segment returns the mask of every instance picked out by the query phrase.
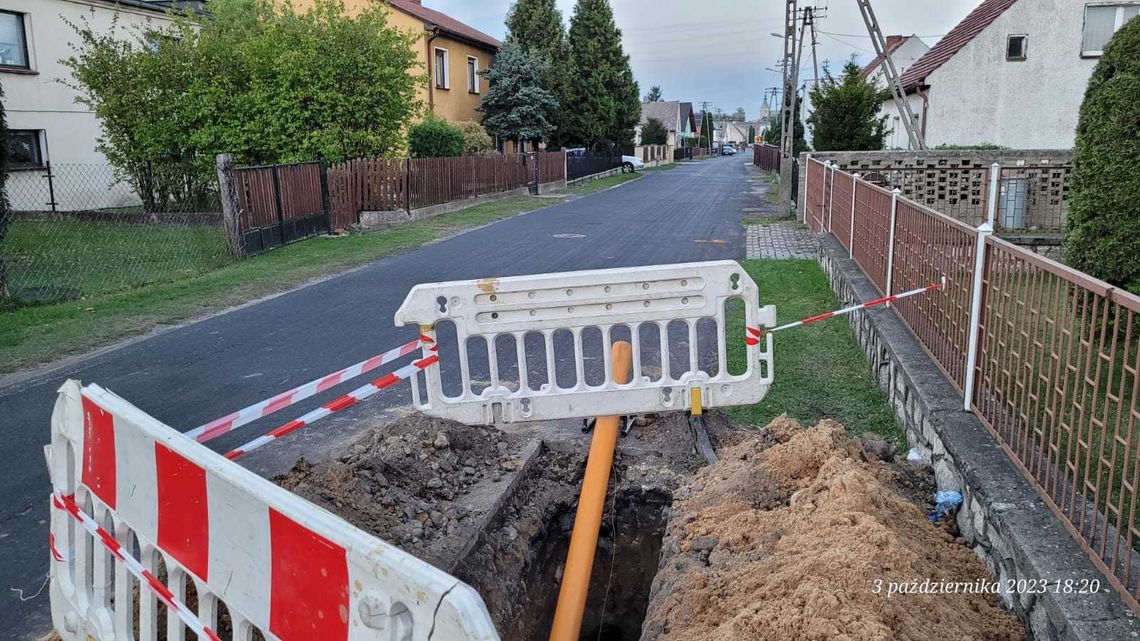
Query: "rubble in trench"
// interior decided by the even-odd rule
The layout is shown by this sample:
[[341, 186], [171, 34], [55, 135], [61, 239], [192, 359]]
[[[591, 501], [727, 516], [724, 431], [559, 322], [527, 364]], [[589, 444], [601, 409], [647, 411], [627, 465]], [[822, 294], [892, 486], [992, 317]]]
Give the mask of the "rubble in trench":
[[[989, 577], [973, 552], [926, 518], [934, 488], [930, 471], [891, 461], [890, 448], [880, 441], [850, 439], [839, 424], [827, 420], [806, 430], [784, 417], [763, 428], [735, 425], [717, 412], [705, 416], [721, 461], [709, 467], [695, 453], [684, 414], [664, 415], [622, 436], [598, 545], [583, 628], [582, 639], [697, 641], [740, 639], [1025, 639], [1024, 627], [990, 595], [873, 593], [873, 582], [923, 580], [971, 581]], [[572, 524], [588, 438], [576, 429], [553, 434], [536, 425], [509, 432], [411, 415], [362, 435], [339, 456], [320, 463], [300, 462], [277, 483], [467, 582], [481, 594], [504, 641], [547, 639]]]

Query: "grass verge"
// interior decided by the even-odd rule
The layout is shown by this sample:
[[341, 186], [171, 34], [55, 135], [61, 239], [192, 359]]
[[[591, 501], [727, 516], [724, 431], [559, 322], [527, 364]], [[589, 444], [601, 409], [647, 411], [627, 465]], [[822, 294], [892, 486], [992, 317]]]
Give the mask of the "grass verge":
[[645, 168], [639, 171], [648, 172], [663, 171], [673, 169], [680, 165], [677, 161], [664, 164]]
[[599, 179], [588, 181], [568, 188], [567, 191], [572, 194], [578, 196], [591, 194], [612, 187], [640, 178], [640, 175], [636, 173], [621, 173]]
[[355, 267], [392, 253], [411, 249], [454, 233], [560, 202], [549, 198], [521, 196], [467, 208], [423, 221], [406, 223], [371, 232], [340, 237], [319, 237], [292, 244], [197, 276], [152, 284], [114, 293], [87, 297], [76, 301], [24, 308], [0, 314], [0, 373], [7, 373], [90, 350], [130, 336], [140, 335], [162, 325], [168, 325], [244, 303], [272, 293], [283, 291], [320, 277]]
[[[765, 399], [759, 404], [728, 409], [727, 413], [736, 421], [763, 426], [784, 412], [807, 425], [826, 417], [841, 422], [852, 434], [873, 433], [881, 435], [897, 447], [905, 444], [905, 435], [895, 418], [886, 396], [877, 386], [845, 320], [837, 319], [778, 333], [774, 338], [774, 381]], [[837, 308], [837, 302], [823, 273], [815, 262], [810, 260], [747, 260], [740, 262], [759, 286], [762, 304], [776, 304], [780, 322], [786, 322]], [[729, 318], [728, 336], [741, 338], [729, 341], [730, 371], [742, 371], [745, 355], [743, 310]]]

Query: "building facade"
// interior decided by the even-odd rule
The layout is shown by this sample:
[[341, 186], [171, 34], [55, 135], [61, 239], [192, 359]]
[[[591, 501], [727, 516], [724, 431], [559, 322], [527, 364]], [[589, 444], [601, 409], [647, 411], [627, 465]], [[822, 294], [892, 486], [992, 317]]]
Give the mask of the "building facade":
[[82, 165], [88, 179], [76, 181], [54, 195], [54, 208], [77, 209], [96, 202], [101, 206], [125, 206], [137, 203], [137, 198], [127, 185], [117, 182], [106, 158], [97, 148], [102, 129], [96, 114], [75, 101], [79, 94], [68, 85], [72, 73], [60, 61], [73, 53], [68, 43], [76, 39], [75, 31], [69, 24], [81, 25], [85, 22], [96, 31], [109, 32], [118, 14], [118, 33], [127, 38], [136, 29], [160, 28], [170, 23], [166, 8], [144, 2], [89, 0], [0, 0], [0, 80], [5, 90], [4, 102], [10, 135], [10, 173], [7, 191], [14, 210], [52, 209], [53, 205], [44, 196], [45, 169], [50, 161], [56, 172], [79, 171], [76, 167]]
[[[479, 72], [490, 68], [501, 45], [500, 41], [443, 13], [424, 6], [420, 0], [344, 0], [346, 13], [353, 15], [380, 4], [388, 9], [390, 25], [417, 36], [414, 46], [420, 66], [413, 72], [427, 76], [427, 81], [418, 87], [417, 97], [431, 113], [450, 122], [481, 121], [480, 102], [487, 89], [487, 81]], [[293, 7], [302, 10], [312, 6], [314, 0], [292, 0]]]
[[1017, 149], [1065, 149], [1073, 147], [1080, 105], [1092, 72], [1106, 44], [1117, 29], [1140, 12], [1140, 1], [1088, 2], [1077, 0], [985, 0], [901, 76], [913, 110], [918, 113], [927, 146], [989, 143]]

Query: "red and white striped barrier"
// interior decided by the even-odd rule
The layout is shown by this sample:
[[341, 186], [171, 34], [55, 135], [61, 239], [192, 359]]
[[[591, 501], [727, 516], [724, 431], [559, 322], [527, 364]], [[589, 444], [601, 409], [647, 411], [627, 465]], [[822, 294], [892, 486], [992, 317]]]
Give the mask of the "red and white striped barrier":
[[422, 335], [420, 338], [340, 370], [321, 377], [297, 387], [202, 425], [185, 433], [188, 438], [203, 443], [327, 390], [341, 383], [376, 369], [385, 364], [416, 352], [422, 344], [427, 344]]
[[371, 396], [380, 391], [414, 375], [418, 372], [438, 362], [438, 356], [432, 355], [427, 358], [416, 361], [354, 390], [294, 420], [284, 424], [226, 453], [225, 457], [232, 460], [244, 455], [264, 445], [336, 412], [351, 406]]
[[[47, 449], [53, 501], [64, 509], [51, 509], [50, 543], [56, 567], [50, 577], [53, 625], [65, 641], [131, 638], [136, 625], [141, 639], [167, 638], [157, 632], [161, 610], [165, 605], [171, 638], [182, 638], [182, 620], [202, 639], [212, 638], [223, 603], [232, 621], [235, 638], [250, 639], [255, 632], [274, 641], [361, 641], [383, 637], [428, 638], [489, 641], [499, 639], [479, 595], [457, 579], [376, 538], [182, 435], [104, 389], [69, 381], [61, 388], [52, 419], [52, 440]], [[182, 618], [191, 581], [197, 598], [197, 624]], [[141, 580], [151, 589], [138, 588]]]
[[940, 282], [912, 290], [872, 300], [864, 303], [817, 315], [769, 329], [762, 327], [747, 327], [746, 344], [751, 345], [757, 345], [764, 334], [776, 332], [817, 322], [838, 316], [846, 315], [858, 310], [870, 308], [943, 288], [947, 282], [943, 276]]
[[[142, 566], [140, 561], [131, 556], [111, 534], [97, 524], [91, 516], [83, 512], [74, 501], [73, 497], [57, 493], [52, 496], [53, 507], [70, 514], [93, 539], [99, 542], [120, 561], [123, 565], [141, 584], [146, 587], [164, 603], [170, 612], [177, 616], [199, 639], [206, 638], [212, 641], [221, 641], [220, 637], [210, 628], [204, 625], [195, 613], [179, 599], [151, 572]], [[54, 536], [50, 538], [54, 560], [64, 562], [65, 558], [54, 548]]]

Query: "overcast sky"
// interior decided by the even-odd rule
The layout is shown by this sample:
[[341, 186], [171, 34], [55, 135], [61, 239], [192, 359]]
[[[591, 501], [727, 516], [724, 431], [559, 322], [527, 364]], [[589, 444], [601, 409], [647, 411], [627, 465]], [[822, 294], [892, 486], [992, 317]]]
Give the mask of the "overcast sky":
[[[749, 118], [758, 117], [765, 88], [780, 85], [779, 74], [764, 70], [777, 67], [782, 54], [782, 41], [768, 34], [782, 31], [784, 3], [777, 0], [610, 0], [618, 27], [622, 30], [624, 50], [628, 53], [643, 96], [651, 85], [661, 85], [665, 98], [709, 103], [728, 112], [744, 106]], [[931, 46], [977, 5], [981, 0], [874, 0], [874, 9], [885, 34], [917, 34]], [[863, 62], [873, 57], [873, 49], [854, 0], [818, 0], [818, 6], [827, 5], [826, 16], [819, 20], [819, 59], [831, 61], [834, 70], [854, 53]], [[505, 35], [504, 17], [514, 0], [422, 0], [425, 5], [444, 12], [500, 39]], [[557, 0], [568, 27], [575, 0]], [[803, 79], [811, 79], [810, 57], [805, 49]]]

